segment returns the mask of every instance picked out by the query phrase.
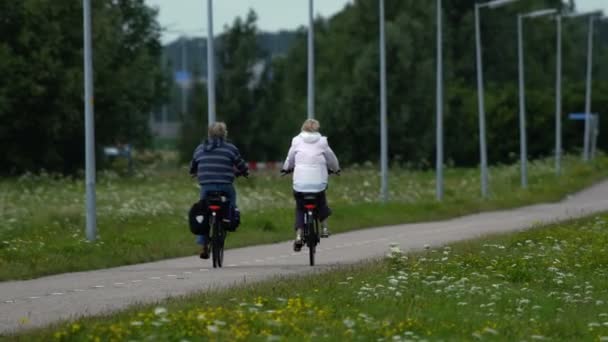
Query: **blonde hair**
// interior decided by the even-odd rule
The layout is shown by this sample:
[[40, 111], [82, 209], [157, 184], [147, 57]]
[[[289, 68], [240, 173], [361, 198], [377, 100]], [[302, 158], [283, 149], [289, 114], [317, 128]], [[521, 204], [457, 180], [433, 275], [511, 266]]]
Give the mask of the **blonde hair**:
[[227, 136], [227, 128], [225, 123], [223, 122], [215, 122], [211, 124], [210, 123], [208, 130], [208, 137], [209, 139], [220, 138], [225, 139]]
[[319, 131], [320, 127], [320, 122], [314, 119], [308, 119], [306, 120], [305, 120], [302, 126], [301, 130], [305, 132], [315, 133]]

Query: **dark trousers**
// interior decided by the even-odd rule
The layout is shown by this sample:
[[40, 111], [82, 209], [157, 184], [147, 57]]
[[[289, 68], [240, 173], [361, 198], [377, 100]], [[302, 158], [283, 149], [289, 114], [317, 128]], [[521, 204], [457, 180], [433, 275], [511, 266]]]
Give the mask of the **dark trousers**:
[[[302, 193], [294, 191], [293, 193], [296, 202], [295, 213], [295, 221], [294, 228], [296, 229], [304, 227], [304, 216], [305, 212], [304, 205], [305, 204], [304, 197], [306, 195], [310, 195], [310, 193]], [[328, 218], [331, 214], [331, 210], [328, 206], [326, 196], [326, 191], [319, 192], [321, 193], [316, 193], [317, 197], [317, 212], [319, 221], [323, 221]]]

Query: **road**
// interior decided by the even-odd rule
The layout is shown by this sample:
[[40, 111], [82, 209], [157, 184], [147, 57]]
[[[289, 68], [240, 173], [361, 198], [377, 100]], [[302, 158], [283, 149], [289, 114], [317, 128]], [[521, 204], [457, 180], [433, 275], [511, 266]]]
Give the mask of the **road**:
[[134, 304], [152, 303], [168, 297], [183, 295], [198, 291], [219, 288], [267, 279], [276, 276], [286, 276], [324, 270], [328, 268], [383, 256], [388, 250], [389, 244], [396, 243], [405, 251], [420, 249], [426, 245], [435, 246], [455, 241], [474, 238], [489, 234], [509, 232], [525, 229], [536, 225], [589, 215], [596, 212], [608, 211], [608, 180], [553, 204], [543, 204], [502, 211], [483, 213], [437, 222], [397, 225], [338, 234], [322, 241], [317, 256], [318, 265], [313, 268], [307, 265], [308, 261], [306, 248], [300, 253], [293, 253], [289, 242], [227, 250], [225, 254], [225, 269], [213, 270], [210, 261], [204, 261], [195, 256], [101, 270], [56, 275], [32, 280], [0, 282], [0, 334], [25, 329], [44, 326], [62, 320], [88, 315], [100, 314], [122, 309]]

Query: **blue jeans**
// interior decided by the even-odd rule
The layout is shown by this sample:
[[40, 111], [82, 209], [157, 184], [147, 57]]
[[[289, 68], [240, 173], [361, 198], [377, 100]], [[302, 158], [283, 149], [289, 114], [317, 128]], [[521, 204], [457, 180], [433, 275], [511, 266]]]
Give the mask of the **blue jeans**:
[[[207, 193], [212, 192], [219, 191], [224, 192], [228, 195], [228, 199], [231, 205], [236, 206], [236, 192], [232, 184], [216, 183], [218, 184], [207, 184], [201, 185], [200, 196], [201, 201], [207, 197]], [[196, 241], [197, 244], [202, 245], [206, 243], [207, 237], [203, 235], [198, 235]]]

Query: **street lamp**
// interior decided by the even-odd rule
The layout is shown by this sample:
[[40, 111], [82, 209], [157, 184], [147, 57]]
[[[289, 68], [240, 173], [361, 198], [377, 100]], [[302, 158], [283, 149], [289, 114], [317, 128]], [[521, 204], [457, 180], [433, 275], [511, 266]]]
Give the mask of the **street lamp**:
[[442, 0], [437, 0], [436, 4], [437, 26], [437, 47], [436, 86], [436, 196], [437, 200], [442, 201], [444, 194], [443, 165], [444, 154], [443, 137], [443, 55], [442, 46], [443, 42], [442, 31]]
[[388, 159], [387, 116], [386, 71], [385, 31], [385, 11], [384, 0], [379, 0], [379, 10], [380, 50], [380, 98], [381, 106], [380, 110], [381, 136], [381, 199], [385, 203], [388, 199]]
[[527, 188], [527, 152], [526, 129], [525, 89], [524, 55], [523, 38], [523, 19], [528, 18], [536, 18], [551, 15], [557, 13], [557, 9], [546, 9], [523, 14], [519, 14], [517, 18], [518, 36], [518, 48], [519, 70], [519, 106], [520, 136], [520, 153], [521, 175], [521, 184], [522, 188]]
[[476, 44], [477, 75], [478, 91], [479, 123], [480, 144], [481, 174], [481, 189], [482, 197], [487, 197], [488, 193], [488, 177], [487, 154], [486, 140], [485, 113], [483, 78], [483, 73], [481, 49], [480, 16], [480, 9], [485, 8], [489, 8], [494, 9], [509, 4], [518, 0], [496, 0], [491, 2], [475, 4], [475, 22]]
[[588, 31], [587, 60], [586, 83], [585, 108], [584, 145], [583, 160], [587, 162], [590, 158], [590, 129], [591, 123], [590, 119], [591, 113], [592, 72], [593, 52], [593, 39], [594, 21], [603, 14], [601, 11], [595, 11], [591, 12], [575, 13], [563, 16], [570, 18], [574, 18], [586, 16], [588, 17]]
[[314, 75], [314, 60], [315, 56], [314, 49], [314, 0], [309, 0], [309, 17], [308, 40], [308, 84], [307, 115], [308, 119], [313, 119], [315, 110], [315, 98]]
[[91, 17], [91, 0], [83, 0], [83, 19], [84, 41], [84, 81], [85, 95], [84, 99], [85, 113], [85, 177], [86, 199], [86, 234], [88, 241], [95, 241], [97, 236], [96, 216], [95, 167], [94, 103], [93, 73], [92, 52]]
[[208, 9], [207, 11], [208, 19], [207, 51], [207, 79], [208, 101], [208, 124], [210, 125], [216, 121], [215, 84], [215, 55], [214, 46], [213, 23], [213, 0], [208, 0]]

